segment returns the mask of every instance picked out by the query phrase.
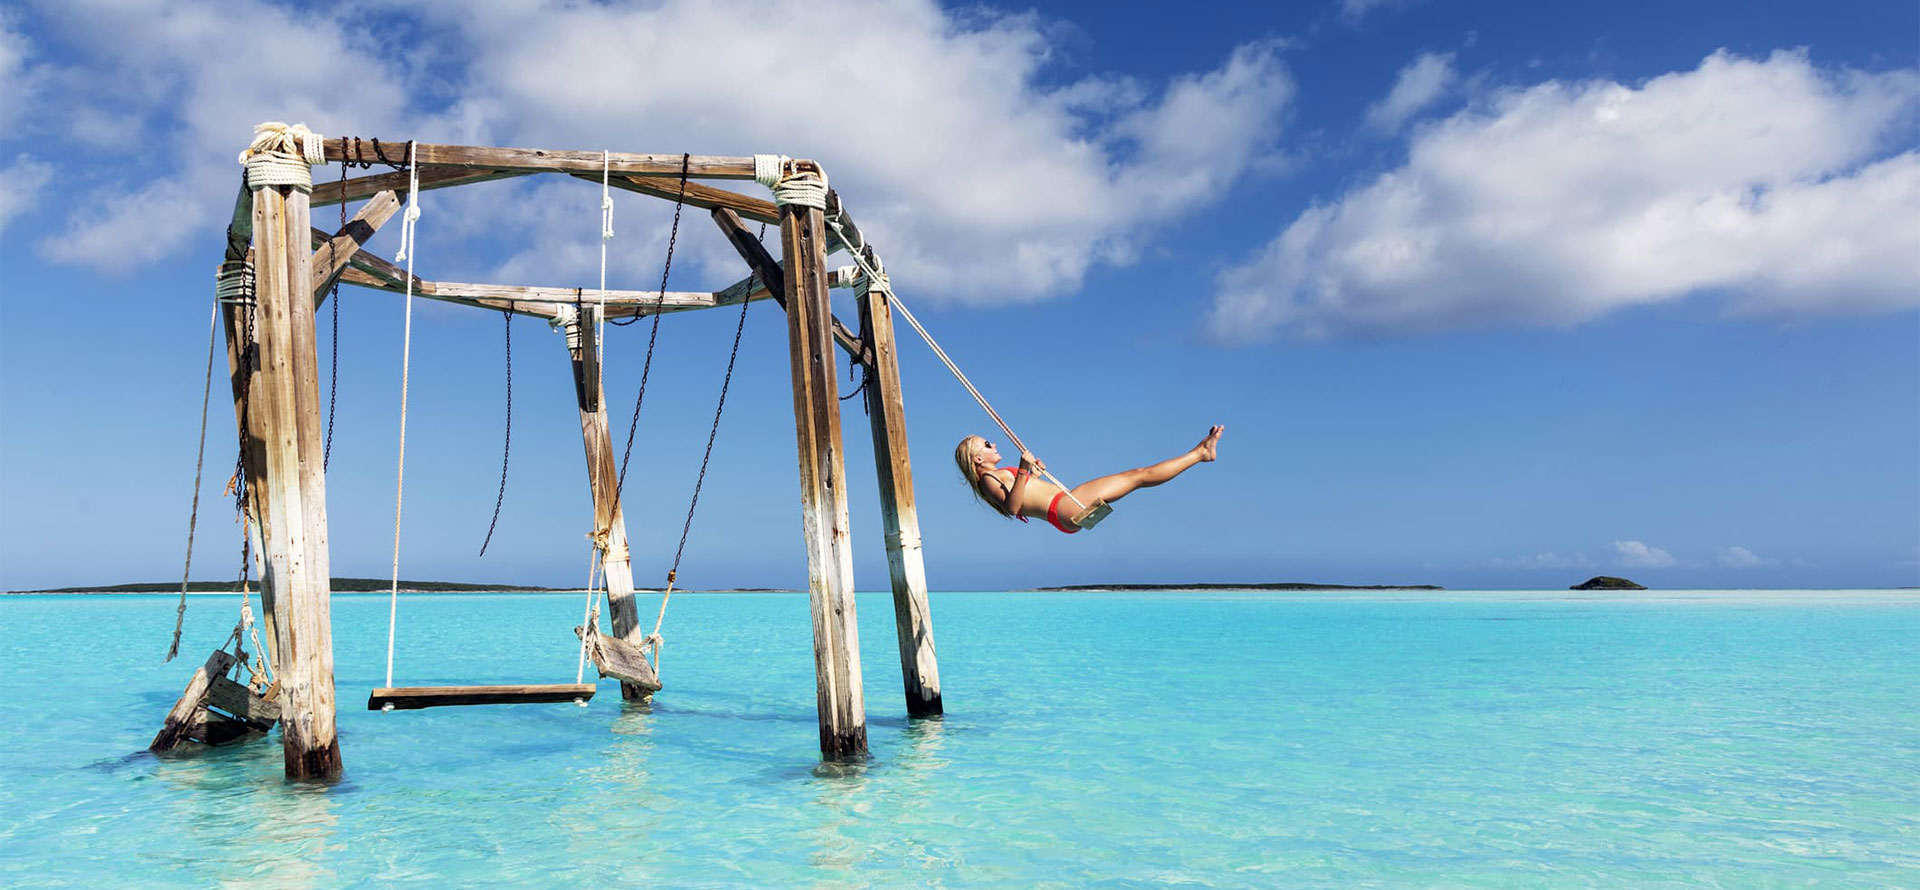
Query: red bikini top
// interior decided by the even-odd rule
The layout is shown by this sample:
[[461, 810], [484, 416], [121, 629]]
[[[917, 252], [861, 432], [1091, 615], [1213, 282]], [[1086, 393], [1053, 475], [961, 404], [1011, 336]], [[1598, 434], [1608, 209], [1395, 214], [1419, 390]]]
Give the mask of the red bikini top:
[[[1000, 470], [1004, 470], [1014, 473], [1017, 479], [1020, 472], [1019, 467], [1001, 467], [988, 472], [996, 472]], [[1028, 518], [1020, 514], [1016, 513], [1011, 515], [1023, 523], [1028, 522]], [[1010, 498], [1011, 492], [1011, 488], [1009, 488], [1007, 494]]]

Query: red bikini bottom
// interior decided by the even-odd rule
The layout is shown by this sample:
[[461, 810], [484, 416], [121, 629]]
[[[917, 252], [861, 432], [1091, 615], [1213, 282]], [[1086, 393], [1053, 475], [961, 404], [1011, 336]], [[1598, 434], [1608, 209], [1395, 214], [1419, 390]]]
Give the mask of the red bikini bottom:
[[1062, 522], [1059, 516], [1059, 505], [1061, 500], [1068, 495], [1063, 491], [1056, 494], [1050, 502], [1047, 513], [1047, 520], [1057, 529], [1066, 534], [1076, 534], [1079, 529], [1071, 524]]

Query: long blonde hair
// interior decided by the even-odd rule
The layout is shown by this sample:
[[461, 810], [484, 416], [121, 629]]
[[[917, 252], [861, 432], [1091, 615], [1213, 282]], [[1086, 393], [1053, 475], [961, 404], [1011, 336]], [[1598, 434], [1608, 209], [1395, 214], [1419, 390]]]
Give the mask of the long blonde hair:
[[979, 503], [988, 507], [1004, 517], [1011, 519], [1014, 516], [1002, 507], [997, 507], [985, 499], [980, 490], [980, 474], [976, 458], [985, 439], [977, 435], [970, 435], [963, 438], [956, 447], [954, 456], [961, 474], [966, 481], [970, 492]]

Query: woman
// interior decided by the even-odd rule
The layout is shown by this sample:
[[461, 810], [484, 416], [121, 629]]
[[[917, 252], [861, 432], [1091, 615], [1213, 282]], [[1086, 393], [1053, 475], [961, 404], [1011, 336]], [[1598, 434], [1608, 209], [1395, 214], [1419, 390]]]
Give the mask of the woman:
[[1151, 465], [1097, 478], [1066, 491], [1034, 474], [1046, 468], [1030, 453], [1022, 453], [1019, 467], [996, 467], [1002, 458], [993, 443], [978, 435], [965, 437], [956, 448], [955, 459], [977, 498], [1007, 516], [1025, 521], [1042, 517], [1063, 533], [1072, 534], [1080, 530], [1069, 521], [1080, 508], [1073, 501], [1089, 506], [1100, 499], [1112, 504], [1136, 489], [1156, 486], [1168, 481], [1198, 463], [1215, 460], [1224, 426], [1215, 425], [1199, 443], [1182, 455]]

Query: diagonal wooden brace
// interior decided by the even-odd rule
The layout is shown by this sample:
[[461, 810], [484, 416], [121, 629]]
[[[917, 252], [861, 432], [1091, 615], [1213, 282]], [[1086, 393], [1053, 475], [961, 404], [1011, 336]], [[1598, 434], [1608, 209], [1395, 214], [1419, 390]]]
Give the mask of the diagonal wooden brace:
[[324, 301], [326, 292], [333, 282], [380, 227], [393, 216], [400, 206], [396, 193], [390, 189], [374, 195], [348, 223], [315, 251], [312, 257], [312, 292], [316, 308]]
[[[711, 211], [714, 220], [755, 274], [763, 281], [773, 298], [785, 309], [785, 275], [783, 267], [746, 228], [736, 213], [724, 207], [716, 207]], [[847, 326], [834, 317], [832, 321], [833, 336], [838, 345], [854, 360], [869, 367], [873, 366], [872, 353]]]

